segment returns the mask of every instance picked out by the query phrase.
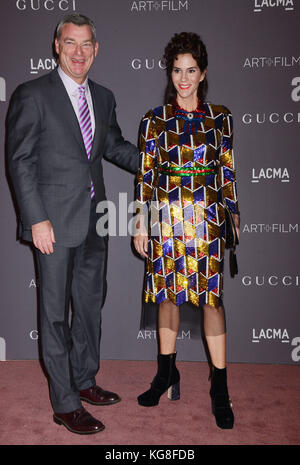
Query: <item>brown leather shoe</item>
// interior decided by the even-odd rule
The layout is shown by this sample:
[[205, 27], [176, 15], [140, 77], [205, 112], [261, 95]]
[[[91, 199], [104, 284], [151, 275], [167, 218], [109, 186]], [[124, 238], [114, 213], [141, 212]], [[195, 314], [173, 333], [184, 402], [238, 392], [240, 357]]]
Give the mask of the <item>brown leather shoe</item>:
[[94, 434], [104, 430], [105, 426], [99, 421], [86, 411], [84, 407], [78, 409], [69, 413], [54, 413], [53, 418], [54, 422], [60, 425], [64, 425], [68, 430], [74, 433], [81, 434]]
[[94, 405], [101, 405], [99, 406], [109, 405], [117, 403], [121, 401], [121, 398], [115, 393], [103, 390], [102, 388], [96, 385], [84, 390], [80, 390], [80, 399]]

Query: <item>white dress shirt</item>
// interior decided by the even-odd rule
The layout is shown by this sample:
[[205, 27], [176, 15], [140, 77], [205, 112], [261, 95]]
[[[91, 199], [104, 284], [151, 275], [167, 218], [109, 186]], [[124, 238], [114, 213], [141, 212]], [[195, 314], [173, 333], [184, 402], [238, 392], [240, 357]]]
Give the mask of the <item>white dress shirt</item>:
[[[78, 89], [79, 85], [62, 70], [60, 66], [58, 66], [58, 73], [65, 87], [70, 99], [74, 109], [76, 115], [79, 123], [79, 116], [78, 103], [79, 93]], [[85, 87], [85, 93], [90, 113], [91, 118], [92, 130], [93, 138], [95, 131], [95, 120], [92, 100], [91, 93], [88, 84], [88, 78], [80, 85]]]

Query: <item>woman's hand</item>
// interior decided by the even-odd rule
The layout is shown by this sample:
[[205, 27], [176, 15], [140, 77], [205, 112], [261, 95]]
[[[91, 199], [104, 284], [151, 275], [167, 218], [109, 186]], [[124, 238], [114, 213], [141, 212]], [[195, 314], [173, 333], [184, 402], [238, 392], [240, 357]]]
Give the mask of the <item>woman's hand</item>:
[[145, 226], [144, 216], [140, 215], [139, 216], [136, 225], [136, 233], [133, 241], [136, 251], [141, 255], [146, 258], [148, 257], [147, 250], [148, 252], [148, 237], [147, 230]]

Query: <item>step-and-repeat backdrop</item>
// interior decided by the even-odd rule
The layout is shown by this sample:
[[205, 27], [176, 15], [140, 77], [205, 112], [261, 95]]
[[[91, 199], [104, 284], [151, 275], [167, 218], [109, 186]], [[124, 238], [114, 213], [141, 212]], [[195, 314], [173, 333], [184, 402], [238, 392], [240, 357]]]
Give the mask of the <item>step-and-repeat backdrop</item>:
[[[228, 340], [228, 361], [234, 362], [276, 363], [299, 364], [300, 358], [299, 290], [300, 286], [299, 259], [300, 255], [299, 234], [300, 157], [299, 140], [300, 116], [300, 53], [299, 48], [300, 0], [153, 0], [149, 1], [117, 0], [1, 0], [0, 52], [1, 56], [0, 75], [1, 201], [1, 270], [0, 359], [35, 359], [39, 357], [37, 302], [37, 283], [31, 248], [16, 241], [16, 214], [7, 177], [5, 158], [5, 118], [11, 94], [19, 83], [36, 78], [52, 70], [56, 64], [51, 52], [55, 25], [66, 14], [77, 12], [90, 16], [96, 23], [100, 51], [90, 75], [92, 79], [113, 90], [117, 101], [118, 121], [126, 138], [136, 144], [140, 119], [147, 110], [162, 103], [166, 80], [162, 58], [165, 45], [175, 32], [188, 31], [200, 33], [207, 46], [209, 58], [208, 74], [209, 86], [208, 101], [226, 105], [233, 112], [235, 132], [234, 142], [241, 216], [241, 238], [238, 252], [239, 274], [232, 280], [228, 272], [228, 259], [225, 264], [225, 304]], [[157, 345], [156, 330], [140, 328], [144, 262], [133, 253], [131, 238], [124, 227], [124, 214], [130, 219], [130, 204], [133, 199], [133, 176], [104, 161], [107, 196], [116, 206], [115, 224], [116, 234], [109, 240], [108, 295], [104, 308], [101, 353], [103, 359], [150, 360], [156, 357]], [[181, 311], [190, 312], [190, 323], [180, 327], [177, 348], [179, 360], [207, 360], [200, 331], [201, 311], [184, 306]]]

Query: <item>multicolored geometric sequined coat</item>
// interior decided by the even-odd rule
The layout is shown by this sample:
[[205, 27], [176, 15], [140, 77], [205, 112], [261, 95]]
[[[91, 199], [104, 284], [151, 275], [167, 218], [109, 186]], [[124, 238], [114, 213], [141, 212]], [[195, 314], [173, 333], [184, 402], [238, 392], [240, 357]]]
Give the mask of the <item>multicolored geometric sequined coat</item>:
[[224, 206], [225, 202], [233, 213], [238, 213], [235, 170], [232, 146], [233, 130], [232, 116], [225, 106], [204, 103], [205, 119], [194, 134], [189, 134], [184, 121], [175, 116], [175, 108], [169, 104], [149, 111], [142, 120], [140, 138], [140, 165], [137, 177], [136, 202], [141, 211], [150, 211], [148, 253], [144, 294], [145, 302], [160, 303], [168, 297], [176, 306], [186, 302], [190, 302], [199, 307], [206, 303], [216, 308], [222, 303], [223, 285], [223, 268], [225, 244], [225, 225]]

